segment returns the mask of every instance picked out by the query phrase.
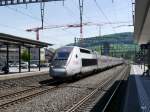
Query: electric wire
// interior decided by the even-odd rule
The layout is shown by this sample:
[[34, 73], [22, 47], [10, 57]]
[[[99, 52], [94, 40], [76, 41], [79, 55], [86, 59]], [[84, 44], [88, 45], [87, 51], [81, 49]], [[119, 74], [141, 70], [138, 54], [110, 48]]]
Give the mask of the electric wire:
[[19, 31], [17, 30], [22, 31], [26, 32], [25, 31], [25, 30], [19, 28], [13, 27], [15, 26], [11, 26], [4, 24], [0, 23], [0, 27], [4, 27], [10, 29]]
[[[20, 14], [28, 17], [32, 19], [37, 21], [41, 21], [41, 19], [30, 15], [19, 10], [18, 9], [6, 6], [6, 8], [7, 8]], [[43, 20], [44, 23], [47, 24], [49, 24], [47, 22]], [[4, 24], [4, 26], [5, 26], [5, 25]]]
[[116, 34], [116, 32], [111, 23], [112, 23], [108, 18], [104, 12], [101, 7], [96, 0], [94, 0], [96, 6], [105, 18], [108, 22], [109, 24], [110, 22], [109, 26], [110, 25], [112, 29]]
[[115, 1], [112, 1], [112, 4], [114, 15], [115, 20], [119, 21], [118, 20], [118, 16], [116, 10]]
[[7, 6], [4, 6], [7, 8], [20, 14], [28, 17], [35, 20], [40, 21], [41, 21], [40, 18], [35, 17], [21, 11], [17, 9]]
[[73, 12], [70, 8], [65, 5], [63, 7], [66, 11], [67, 13], [68, 11], [68, 15], [72, 18], [74, 19], [78, 17], [74, 16]]

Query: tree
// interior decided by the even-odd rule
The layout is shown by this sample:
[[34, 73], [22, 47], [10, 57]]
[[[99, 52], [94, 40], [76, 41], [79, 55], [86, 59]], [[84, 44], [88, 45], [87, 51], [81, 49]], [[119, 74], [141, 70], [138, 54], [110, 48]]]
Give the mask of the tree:
[[31, 58], [31, 52], [30, 55], [26, 49], [24, 50], [23, 51], [21, 55], [21, 59], [24, 61], [29, 61]]

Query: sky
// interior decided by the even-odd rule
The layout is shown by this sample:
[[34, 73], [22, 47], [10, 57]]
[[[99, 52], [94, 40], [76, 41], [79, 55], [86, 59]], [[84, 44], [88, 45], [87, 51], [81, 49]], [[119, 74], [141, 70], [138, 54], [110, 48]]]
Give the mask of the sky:
[[[133, 32], [133, 27], [127, 25], [132, 25], [132, 0], [95, 0], [84, 0], [83, 22], [86, 23], [86, 22], [90, 22], [99, 24], [103, 24], [101, 27], [101, 35], [105, 35], [114, 33], [127, 32]], [[34, 3], [32, 4], [24, 4], [20, 5], [4, 6], [0, 7], [1, 18], [0, 21], [0, 32], [14, 35], [35, 40], [36, 36], [35, 32], [27, 32], [26, 29], [34, 28], [36, 27], [40, 27], [41, 25], [40, 12], [40, 4], [38, 3]], [[50, 2], [45, 3], [45, 5], [44, 26], [58, 25], [79, 24], [80, 22], [78, 0], [65, 0], [64, 4], [64, 6], [62, 1], [58, 1]], [[65, 45], [69, 43], [73, 43], [75, 37], [79, 38], [80, 36], [80, 29], [78, 28], [68, 28], [70, 29], [62, 28], [58, 28], [56, 29], [47, 29], [40, 31], [40, 41], [46, 42], [54, 44], [54, 48], [56, 48]], [[83, 29], [83, 38], [98, 36], [99, 34], [99, 27], [94, 25], [92, 26], [84, 26]], [[109, 23], [118, 23], [116, 24], [107, 24]], [[119, 23], [121, 22], [128, 22], [126, 23]]]

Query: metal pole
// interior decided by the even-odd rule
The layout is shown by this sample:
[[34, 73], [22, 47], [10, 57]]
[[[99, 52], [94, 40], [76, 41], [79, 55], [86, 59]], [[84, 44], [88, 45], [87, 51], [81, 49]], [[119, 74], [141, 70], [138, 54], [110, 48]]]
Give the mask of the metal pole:
[[144, 51], [144, 73], [145, 71], [145, 49], [143, 49]]
[[[83, 0], [79, 0], [79, 4], [80, 16], [80, 38], [82, 39], [83, 37]], [[82, 40], [81, 40], [81, 41], [82, 41]]]
[[134, 52], [134, 59], [136, 62], [136, 45], [133, 47], [135, 47]]
[[43, 28], [44, 24], [43, 26], [44, 22], [44, 14], [45, 4], [46, 3], [42, 2], [40, 4], [41, 14], [41, 18], [42, 26], [42, 30]]
[[76, 47], [76, 36], [74, 39], [74, 44]]
[[39, 70], [40, 72], [40, 68], [41, 62], [40, 64], [41, 59], [40, 55], [41, 57], [40, 52], [40, 47], [39, 49]]
[[101, 36], [101, 25], [99, 25], [99, 36]]
[[21, 73], [21, 46], [19, 44], [19, 73]]
[[135, 21], [135, 17], [134, 12], [135, 14], [134, 8], [135, 2], [134, 4], [132, 0], [132, 15], [133, 25], [134, 27]]
[[6, 58], [6, 64], [8, 68], [9, 66], [9, 47], [7, 43], [6, 47], [7, 51], [6, 50], [7, 55], [6, 53], [7, 57], [6, 55], [7, 60]]
[[28, 47], [28, 54], [29, 58], [28, 63], [28, 72], [30, 72], [30, 47]]
[[103, 45], [101, 45], [101, 56], [103, 53]]
[[34, 32], [36, 32], [36, 40], [39, 40], [39, 30], [41, 29], [38, 29]]

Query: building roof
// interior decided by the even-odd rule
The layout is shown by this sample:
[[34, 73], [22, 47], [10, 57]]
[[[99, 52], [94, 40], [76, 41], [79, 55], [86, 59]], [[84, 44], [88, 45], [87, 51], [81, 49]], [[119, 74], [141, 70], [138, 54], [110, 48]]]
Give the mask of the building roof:
[[0, 43], [4, 44], [8, 45], [6, 44], [11, 45], [19, 45], [29, 47], [46, 47], [54, 45], [49, 43], [48, 43], [34, 40], [21, 37], [8, 34], [0, 33]]
[[134, 23], [135, 27], [134, 30], [135, 34], [135, 38], [137, 41], [138, 42], [141, 44], [144, 44], [150, 42], [150, 7], [149, 9], [150, 5], [150, 0], [135, 0], [135, 25]]

